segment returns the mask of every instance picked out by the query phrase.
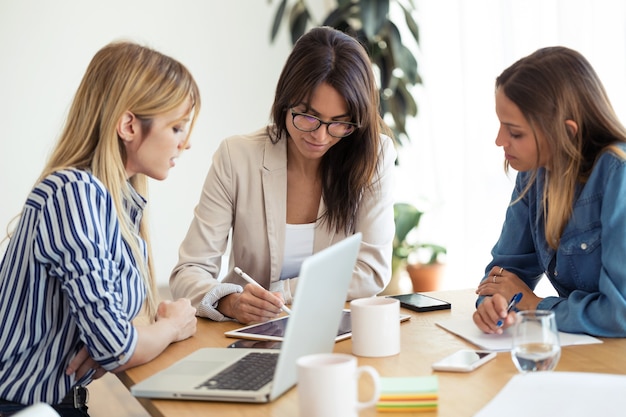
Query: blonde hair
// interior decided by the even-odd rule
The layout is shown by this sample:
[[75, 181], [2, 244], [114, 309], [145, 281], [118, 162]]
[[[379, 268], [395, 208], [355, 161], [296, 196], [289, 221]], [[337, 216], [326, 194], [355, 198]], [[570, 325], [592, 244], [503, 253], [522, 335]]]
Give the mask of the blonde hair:
[[124, 200], [130, 200], [130, 191], [127, 182], [140, 194], [147, 198], [147, 177], [139, 173], [128, 179], [125, 169], [125, 148], [117, 133], [117, 122], [126, 111], [133, 113], [141, 120], [144, 127], [144, 136], [149, 130], [151, 121], [155, 116], [172, 110], [191, 99], [192, 109], [191, 132], [200, 108], [200, 98], [198, 86], [189, 71], [179, 62], [152, 49], [131, 42], [119, 41], [105, 46], [93, 57], [79, 86], [69, 111], [65, 126], [51, 155], [37, 182], [53, 172], [70, 167], [89, 170], [101, 181], [110, 193], [120, 220], [122, 236], [132, 251], [145, 284], [147, 293], [144, 310], [152, 320], [156, 315], [157, 297], [147, 220], [147, 215], [143, 216], [140, 224], [139, 235], [146, 242], [148, 250], [148, 262], [142, 262], [143, 255], [123, 205]]
[[[623, 160], [625, 156], [615, 144], [626, 141], [626, 129], [617, 117], [599, 78], [590, 64], [579, 52], [563, 47], [549, 47], [540, 49], [510, 66], [496, 80], [496, 85], [520, 110], [532, 128], [538, 151], [537, 164], [541, 158], [537, 132], [541, 132], [552, 157], [547, 163], [542, 202], [545, 226], [545, 237], [550, 247], [554, 249], [558, 247], [564, 229], [572, 214], [577, 185], [587, 182], [595, 163], [601, 154], [610, 151]], [[518, 199], [524, 198], [539, 173], [534, 170], [528, 183]], [[577, 125], [574, 130], [565, 121], [572, 121]], [[510, 167], [506, 162], [505, 169]]]

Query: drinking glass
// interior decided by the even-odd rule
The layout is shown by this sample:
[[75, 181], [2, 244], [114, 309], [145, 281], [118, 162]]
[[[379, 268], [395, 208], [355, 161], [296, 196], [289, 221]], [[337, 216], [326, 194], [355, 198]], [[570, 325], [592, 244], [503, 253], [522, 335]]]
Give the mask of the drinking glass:
[[523, 373], [537, 371], [552, 371], [556, 366], [560, 358], [561, 350], [554, 312], [545, 310], [531, 310], [518, 312], [516, 322], [514, 326], [513, 333], [512, 359], [518, 370]]

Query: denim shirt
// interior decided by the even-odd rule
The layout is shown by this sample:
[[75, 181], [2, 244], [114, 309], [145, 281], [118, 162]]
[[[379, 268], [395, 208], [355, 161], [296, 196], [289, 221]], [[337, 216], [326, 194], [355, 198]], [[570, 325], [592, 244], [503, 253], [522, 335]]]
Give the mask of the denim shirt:
[[[545, 170], [540, 169], [536, 180], [524, 198], [509, 206], [499, 240], [492, 250], [492, 262], [486, 267], [484, 280], [493, 266], [497, 265], [516, 274], [533, 290], [544, 273], [556, 290], [558, 296], [544, 298], [538, 305], [537, 309], [554, 310], [558, 329], [565, 332], [584, 333], [604, 337], [626, 337], [626, 162], [612, 152], [605, 152], [598, 159], [587, 182], [578, 187], [571, 218], [564, 229], [557, 251], [551, 249], [545, 239], [543, 213], [541, 206]], [[517, 177], [511, 200], [515, 201], [527, 184], [531, 176], [529, 172], [520, 172]], [[626, 150], [626, 144], [619, 144], [621, 150]]]

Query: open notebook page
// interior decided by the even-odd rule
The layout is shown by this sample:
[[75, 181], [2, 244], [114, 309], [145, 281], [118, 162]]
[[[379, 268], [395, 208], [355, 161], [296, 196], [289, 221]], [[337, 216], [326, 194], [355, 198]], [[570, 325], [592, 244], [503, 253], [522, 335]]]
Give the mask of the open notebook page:
[[[499, 335], [495, 334], [485, 334], [475, 325], [471, 317], [465, 318], [458, 318], [437, 322], [436, 324], [440, 327], [466, 340], [482, 349], [496, 351], [510, 351], [512, 346], [512, 328], [505, 329], [503, 333]], [[602, 343], [600, 339], [588, 335], [559, 332], [560, 346], [587, 344]]]

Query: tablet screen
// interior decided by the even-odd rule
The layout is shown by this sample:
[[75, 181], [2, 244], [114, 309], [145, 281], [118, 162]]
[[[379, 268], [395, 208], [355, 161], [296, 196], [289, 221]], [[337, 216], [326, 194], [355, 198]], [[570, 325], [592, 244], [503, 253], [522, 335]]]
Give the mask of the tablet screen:
[[[242, 339], [277, 341], [282, 341], [289, 316], [285, 316], [266, 322], [247, 326], [237, 329], [225, 332], [225, 336]], [[351, 337], [351, 331], [350, 310], [344, 310], [341, 318], [337, 335], [334, 341], [339, 341], [347, 339]], [[410, 319], [410, 315], [404, 314], [400, 314], [399, 320], [402, 322]]]
[[[225, 336], [238, 338], [258, 340], [269, 340], [282, 341], [289, 316], [283, 316], [283, 317], [266, 322], [243, 327], [235, 330], [225, 332]], [[347, 339], [351, 336], [350, 310], [344, 310], [341, 318], [337, 335], [336, 341]]]

